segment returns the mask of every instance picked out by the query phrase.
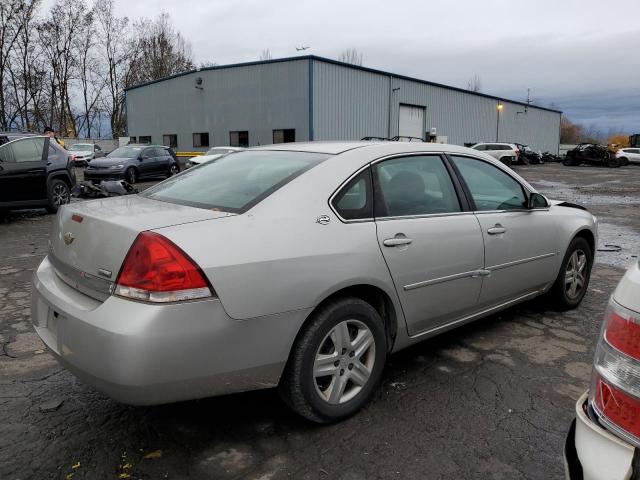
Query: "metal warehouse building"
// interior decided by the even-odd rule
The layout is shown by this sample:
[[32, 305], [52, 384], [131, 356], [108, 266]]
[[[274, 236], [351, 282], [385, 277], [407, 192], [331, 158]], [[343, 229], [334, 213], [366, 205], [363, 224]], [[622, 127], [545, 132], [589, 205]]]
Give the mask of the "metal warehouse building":
[[217, 145], [253, 146], [290, 141], [325, 140], [356, 140], [366, 136], [391, 137], [398, 135], [427, 139], [435, 130], [438, 141], [460, 145], [473, 142], [516, 142], [528, 144], [535, 150], [558, 152], [561, 112], [501, 98], [314, 56], [302, 56], [281, 59], [204, 68], [132, 87], [126, 91], [127, 129], [133, 141], [164, 144], [180, 151], [202, 151]]

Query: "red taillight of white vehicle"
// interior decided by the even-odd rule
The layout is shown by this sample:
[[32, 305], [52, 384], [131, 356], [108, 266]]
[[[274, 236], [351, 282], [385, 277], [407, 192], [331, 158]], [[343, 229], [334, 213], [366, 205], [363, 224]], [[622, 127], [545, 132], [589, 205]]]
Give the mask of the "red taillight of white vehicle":
[[126, 256], [116, 281], [115, 294], [124, 297], [144, 301], [162, 303], [213, 297], [213, 292], [203, 273], [193, 260], [175, 244], [162, 235], [152, 232], [142, 232], [137, 237]]
[[640, 314], [624, 308], [611, 299], [606, 311], [599, 342], [597, 346], [594, 363], [595, 367], [590, 397], [591, 403], [605, 425], [617, 431], [640, 446]]

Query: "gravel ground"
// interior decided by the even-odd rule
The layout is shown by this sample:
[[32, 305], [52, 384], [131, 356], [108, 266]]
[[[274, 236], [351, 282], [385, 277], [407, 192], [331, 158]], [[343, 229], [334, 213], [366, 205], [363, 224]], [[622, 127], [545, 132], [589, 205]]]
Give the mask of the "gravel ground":
[[162, 479], [394, 479], [398, 478], [463, 479], [547, 479], [563, 477], [562, 448], [576, 400], [588, 387], [593, 349], [608, 296], [640, 248], [640, 168], [632, 166], [615, 169], [548, 165], [515, 167], [519, 173], [550, 197], [586, 204], [600, 219], [600, 248], [609, 243], [622, 247], [619, 252], [599, 252], [589, 291], [580, 309], [561, 314], [547, 309], [539, 301], [527, 303], [422, 343], [391, 357], [380, 389], [363, 412], [337, 425], [319, 427], [302, 420], [285, 408], [274, 391], [269, 390], [156, 407], [130, 407], [119, 404], [75, 379], [54, 361], [30, 327], [29, 278], [46, 251], [47, 232], [52, 217], [40, 211], [14, 212], [0, 227], [0, 479]]

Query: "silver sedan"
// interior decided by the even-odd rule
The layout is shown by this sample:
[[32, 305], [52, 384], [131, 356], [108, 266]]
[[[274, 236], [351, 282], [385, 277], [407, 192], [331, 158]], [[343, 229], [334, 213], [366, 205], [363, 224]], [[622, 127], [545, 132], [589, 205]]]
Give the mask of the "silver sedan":
[[548, 200], [512, 171], [482, 152], [451, 145], [359, 142], [355, 143], [301, 143], [254, 148], [195, 167], [136, 195], [74, 203], [61, 208], [51, 228], [49, 252], [33, 276], [32, 316], [35, 329], [58, 361], [83, 380], [119, 401], [131, 404], [157, 404], [275, 386], [293, 410], [316, 422], [336, 421], [356, 412], [368, 400], [380, 379], [387, 356], [421, 340], [543, 294], [564, 310], [578, 306], [587, 290], [596, 244], [596, 218], [578, 205]]

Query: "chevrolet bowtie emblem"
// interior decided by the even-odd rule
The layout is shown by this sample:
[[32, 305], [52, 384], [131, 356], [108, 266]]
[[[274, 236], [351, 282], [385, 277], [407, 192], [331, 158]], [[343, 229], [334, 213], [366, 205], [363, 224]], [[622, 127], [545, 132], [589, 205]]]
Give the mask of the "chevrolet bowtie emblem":
[[74, 238], [75, 238], [71, 232], [68, 232], [63, 235], [63, 239], [66, 245], [70, 245], [74, 240]]

